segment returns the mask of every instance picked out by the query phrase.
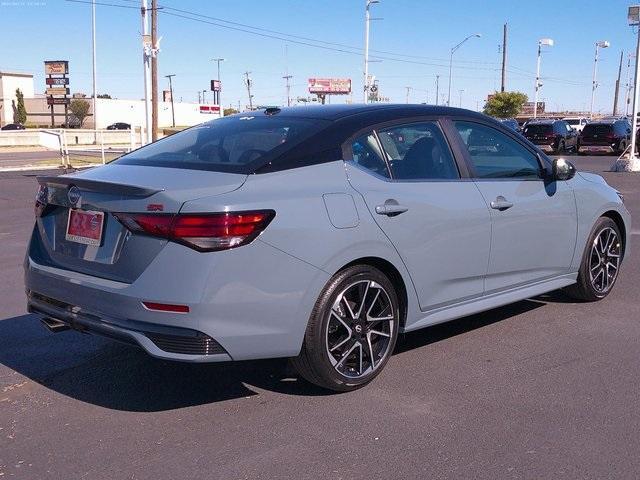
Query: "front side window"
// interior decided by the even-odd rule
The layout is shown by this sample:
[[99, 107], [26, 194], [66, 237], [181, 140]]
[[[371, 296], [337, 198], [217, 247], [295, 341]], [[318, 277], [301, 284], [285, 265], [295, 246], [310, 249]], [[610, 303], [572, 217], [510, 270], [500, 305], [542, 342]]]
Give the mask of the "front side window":
[[433, 122], [423, 122], [393, 127], [378, 131], [379, 138], [388, 160], [393, 178], [399, 180], [421, 180], [458, 179], [459, 175], [457, 167], [448, 145], [437, 123]]
[[478, 123], [459, 121], [454, 123], [468, 151], [477, 178], [541, 178], [542, 174], [540, 165], [537, 156], [515, 140], [495, 129]]

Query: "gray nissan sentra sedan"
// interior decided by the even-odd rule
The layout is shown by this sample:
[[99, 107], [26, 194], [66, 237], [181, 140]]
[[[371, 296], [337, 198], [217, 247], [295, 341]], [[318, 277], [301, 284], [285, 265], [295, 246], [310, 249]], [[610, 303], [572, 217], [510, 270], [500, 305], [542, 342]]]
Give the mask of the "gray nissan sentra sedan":
[[137, 345], [157, 358], [204, 363], [289, 356], [302, 377], [325, 388], [344, 392], [371, 382], [389, 360], [399, 332], [407, 332], [562, 288], [578, 300], [593, 301], [604, 298], [612, 290], [629, 243], [630, 217], [619, 194], [598, 175], [579, 172], [566, 159], [551, 160], [526, 139], [484, 115], [460, 109], [402, 105], [270, 108], [204, 123], [134, 151], [105, 166], [68, 175], [39, 177], [35, 225], [24, 265], [29, 311], [40, 314], [50, 330], [77, 329]]

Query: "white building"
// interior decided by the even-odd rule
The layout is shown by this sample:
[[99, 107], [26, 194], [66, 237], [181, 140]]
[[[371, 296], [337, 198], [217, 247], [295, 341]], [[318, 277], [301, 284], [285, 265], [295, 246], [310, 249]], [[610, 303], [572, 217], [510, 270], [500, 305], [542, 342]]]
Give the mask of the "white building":
[[14, 115], [13, 103], [17, 102], [16, 95], [16, 89], [20, 89], [26, 99], [34, 97], [34, 88], [33, 75], [31, 74], [12, 72], [6, 72], [0, 71], [0, 127], [9, 123], [13, 123]]

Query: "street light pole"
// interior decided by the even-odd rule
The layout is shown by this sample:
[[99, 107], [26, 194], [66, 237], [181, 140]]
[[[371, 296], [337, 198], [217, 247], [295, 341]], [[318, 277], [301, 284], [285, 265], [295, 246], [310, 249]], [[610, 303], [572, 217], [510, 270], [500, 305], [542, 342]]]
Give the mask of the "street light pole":
[[593, 113], [595, 96], [595, 92], [597, 88], [597, 72], [598, 56], [599, 48], [607, 48], [611, 44], [607, 41], [599, 41], [595, 43], [595, 53], [592, 84], [592, 89], [590, 109], [590, 119], [593, 119]]
[[98, 129], [97, 120], [97, 111], [96, 107], [97, 87], [96, 60], [96, 5], [95, 0], [92, 0], [92, 55], [93, 95], [92, 104], [94, 129]]
[[468, 36], [455, 46], [451, 49], [450, 54], [449, 76], [448, 89], [448, 95], [447, 106], [451, 106], [451, 98], [452, 76], [452, 68], [453, 56], [456, 51], [467, 41], [472, 38], [480, 38], [481, 34], [476, 33]]
[[438, 106], [439, 87], [439, 81], [440, 75], [436, 75], [436, 90], [435, 101], [435, 105]]
[[540, 72], [541, 58], [542, 46], [554, 46], [554, 41], [549, 38], [543, 38], [538, 41], [537, 62], [536, 73], [535, 88], [534, 103], [533, 118], [537, 118], [537, 111], [539, 90], [542, 85], [540, 81]]
[[147, 0], [141, 0], [142, 31], [143, 43], [144, 86], [145, 112], [146, 143], [151, 143], [152, 139], [151, 122], [151, 106], [150, 93], [151, 87], [150, 64], [150, 59], [153, 47], [148, 30], [147, 12], [148, 12]]
[[172, 126], [175, 127], [175, 123], [174, 102], [173, 96], [172, 81], [172, 77], [176, 76], [174, 74], [164, 76], [169, 79], [170, 93], [171, 104], [172, 116]]

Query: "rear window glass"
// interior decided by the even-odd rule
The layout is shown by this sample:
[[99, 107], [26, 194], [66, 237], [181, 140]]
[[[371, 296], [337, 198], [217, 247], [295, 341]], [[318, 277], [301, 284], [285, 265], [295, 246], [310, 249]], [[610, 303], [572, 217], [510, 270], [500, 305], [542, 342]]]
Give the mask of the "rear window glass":
[[604, 135], [612, 132], [613, 126], [610, 124], [587, 124], [583, 130], [583, 136], [594, 135]]
[[251, 174], [254, 169], [278, 157], [291, 148], [325, 127], [330, 122], [315, 119], [267, 116], [260, 112], [256, 112], [252, 115], [240, 115], [211, 121], [188, 129], [141, 148], [118, 159], [115, 163], [127, 165], [140, 165]]
[[552, 133], [553, 129], [551, 124], [541, 124], [537, 125], [531, 125], [527, 126], [524, 130], [525, 135], [538, 135], [543, 134]]

